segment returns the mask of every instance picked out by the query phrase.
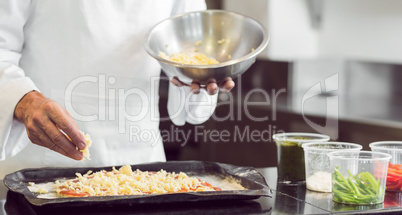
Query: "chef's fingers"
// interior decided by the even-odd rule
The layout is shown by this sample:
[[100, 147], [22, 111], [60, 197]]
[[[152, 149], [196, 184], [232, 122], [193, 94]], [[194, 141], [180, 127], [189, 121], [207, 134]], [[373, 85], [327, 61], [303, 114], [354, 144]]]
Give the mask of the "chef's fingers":
[[199, 94], [200, 90], [200, 83], [197, 81], [193, 81], [190, 86], [191, 90], [191, 92], [195, 94]]
[[[57, 103], [51, 100], [47, 100], [40, 105], [40, 110], [33, 113], [31, 122], [32, 121], [34, 125], [39, 127], [47, 136], [53, 144], [47, 146], [54, 148], [53, 143], [65, 150], [70, 157], [78, 160], [82, 159], [82, 153], [76, 150], [76, 145], [71, 142], [59, 129], [59, 127], [68, 130], [72, 128], [69, 128], [71, 122], [65, 122], [69, 120], [66, 116], [67, 112]], [[79, 130], [76, 132], [80, 132]]]
[[206, 89], [209, 95], [215, 95], [218, 91], [218, 86], [215, 79], [210, 79], [207, 81], [206, 88]]
[[45, 133], [40, 129], [36, 126], [35, 125], [35, 129], [27, 129], [28, 135], [30, 139], [33, 143], [50, 149], [63, 155], [71, 158], [76, 159], [76, 158], [71, 157], [66, 151], [51, 141]]
[[73, 119], [64, 108], [63, 108], [55, 102], [48, 104], [48, 111], [49, 109], [48, 113], [49, 117], [56, 126], [58, 128], [62, 130], [69, 137], [71, 141], [78, 149], [82, 150], [86, 148], [85, 138], [78, 126]]
[[[74, 144], [59, 130], [58, 126], [65, 130], [76, 139], [82, 138], [83, 143], [85, 140], [81, 133], [81, 137], [75, 133], [80, 133], [78, 128], [75, 123], [64, 108], [62, 107], [56, 102], [46, 98], [43, 94], [35, 91], [31, 91], [24, 96], [18, 103], [15, 109], [14, 114], [16, 118], [25, 124], [28, 136], [33, 143], [47, 147], [75, 159], [79, 160], [83, 157], [82, 152], [76, 149], [78, 147]], [[70, 131], [75, 130], [75, 132]]]
[[233, 80], [231, 79], [233, 78], [228, 77], [224, 79], [219, 85], [219, 87], [222, 91], [223, 92], [229, 92], [234, 88], [235, 84]]
[[185, 86], [189, 86], [189, 85], [179, 80], [177, 76], [175, 76], [171, 79], [171, 83], [176, 86], [179, 87]]
[[42, 130], [46, 133], [47, 137], [50, 139], [50, 143], [48, 143], [47, 147], [58, 152], [61, 152], [60, 148], [61, 149], [63, 150], [67, 153], [61, 153], [68, 157], [72, 158], [76, 160], [82, 160], [83, 158], [83, 153], [76, 149], [76, 146], [72, 144], [62, 132], [52, 123], [48, 123]]

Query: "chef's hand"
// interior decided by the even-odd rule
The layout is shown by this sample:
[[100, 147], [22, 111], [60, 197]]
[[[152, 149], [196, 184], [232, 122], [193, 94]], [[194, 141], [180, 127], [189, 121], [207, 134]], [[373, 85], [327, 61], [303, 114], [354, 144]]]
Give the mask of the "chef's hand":
[[205, 87], [201, 87], [199, 82], [195, 81], [194, 81], [189, 85], [180, 81], [177, 77], [173, 77], [171, 81], [174, 85], [179, 87], [183, 86], [187, 86], [191, 87], [192, 92], [196, 94], [198, 94], [199, 93], [201, 88], [205, 88], [208, 93], [208, 94], [213, 95], [217, 93], [218, 92], [218, 88], [223, 92], [229, 92], [234, 88], [235, 84], [232, 79], [233, 78], [228, 77], [224, 79], [221, 83], [217, 83], [215, 79], [210, 79], [207, 81], [207, 85]]
[[[59, 153], [76, 160], [80, 160], [83, 159], [83, 154], [79, 150], [83, 150], [86, 146], [84, 137], [77, 125], [65, 109], [56, 102], [47, 98], [42, 94], [36, 91], [31, 91], [22, 98], [17, 105], [14, 112], [16, 118], [25, 124], [29, 139], [34, 143], [41, 146], [46, 147]], [[71, 142], [67, 138], [60, 130], [66, 133], [71, 138]], [[78, 147], [79, 151], [75, 148]]]

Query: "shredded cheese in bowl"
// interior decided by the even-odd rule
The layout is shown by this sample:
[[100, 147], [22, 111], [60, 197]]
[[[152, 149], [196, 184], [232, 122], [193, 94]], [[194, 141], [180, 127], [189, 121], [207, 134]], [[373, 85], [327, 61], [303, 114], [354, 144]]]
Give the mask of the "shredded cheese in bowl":
[[220, 64], [218, 63], [220, 62], [213, 58], [210, 58], [205, 55], [201, 53], [191, 53], [181, 52], [176, 54], [172, 54], [172, 56], [170, 56], [163, 52], [160, 52], [159, 56], [167, 60], [172, 61], [178, 63], [192, 65], [207, 65]]

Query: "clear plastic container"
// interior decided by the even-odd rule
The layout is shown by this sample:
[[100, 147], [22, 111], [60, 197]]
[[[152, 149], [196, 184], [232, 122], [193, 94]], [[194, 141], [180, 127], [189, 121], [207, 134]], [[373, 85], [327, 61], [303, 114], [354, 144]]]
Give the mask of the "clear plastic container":
[[311, 143], [307, 143], [302, 145], [304, 150], [305, 164], [306, 186], [309, 190], [321, 192], [331, 192], [332, 190], [330, 162], [328, 157], [328, 153], [336, 151], [343, 150], [360, 151], [362, 148], [362, 146], [358, 144], [345, 142], [315, 142]]
[[352, 151], [336, 151], [328, 154], [330, 161], [330, 167], [332, 171], [332, 191], [333, 201], [346, 204], [359, 205], [367, 205], [378, 204], [384, 202], [386, 178], [387, 176], [388, 164], [391, 158], [391, 155], [385, 153], [368, 151], [360, 151], [356, 152]]
[[381, 152], [389, 154], [392, 156], [388, 169], [388, 173], [387, 177], [386, 188], [387, 191], [402, 192], [402, 141], [377, 141], [379, 142], [374, 142], [369, 145], [372, 151], [379, 152]]
[[278, 183], [283, 183], [291, 185], [304, 184], [305, 182], [305, 163], [304, 154], [302, 146], [303, 144], [311, 142], [320, 142], [329, 141], [330, 137], [326, 135], [313, 133], [281, 133], [273, 135], [273, 138], [276, 143], [277, 147], [278, 163]]

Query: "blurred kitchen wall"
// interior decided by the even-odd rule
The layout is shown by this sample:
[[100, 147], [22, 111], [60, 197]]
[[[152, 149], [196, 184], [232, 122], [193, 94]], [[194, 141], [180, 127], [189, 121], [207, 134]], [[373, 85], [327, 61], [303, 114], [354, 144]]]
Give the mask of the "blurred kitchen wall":
[[268, 28], [271, 38], [267, 51], [260, 56], [273, 60], [288, 61], [326, 57], [392, 63], [402, 63], [402, 43], [399, 42], [402, 35], [402, 1], [396, 0], [302, 0], [298, 1], [290, 0], [223, 0], [222, 7], [226, 10], [236, 11], [254, 18], [258, 20]]
[[[291, 110], [301, 112], [304, 94], [317, 83], [328, 84], [333, 74], [338, 76], [333, 84], [337, 85], [336, 93], [339, 97], [339, 118], [361, 118], [361, 120], [382, 120], [394, 122], [399, 122], [402, 118], [393, 110], [398, 109], [401, 99], [401, 89], [402, 39], [402, 1], [396, 0], [304, 0], [300, 1], [286, 0], [223, 0], [222, 7], [227, 10], [234, 11], [250, 16], [258, 20], [268, 28], [270, 35], [270, 42], [265, 52], [258, 57], [262, 59], [287, 62], [291, 64], [289, 84], [291, 88], [290, 103]], [[304, 109], [307, 113], [322, 115], [326, 110], [320, 109], [321, 105], [313, 103], [310, 107]], [[325, 88], [320, 91], [325, 95]]]

